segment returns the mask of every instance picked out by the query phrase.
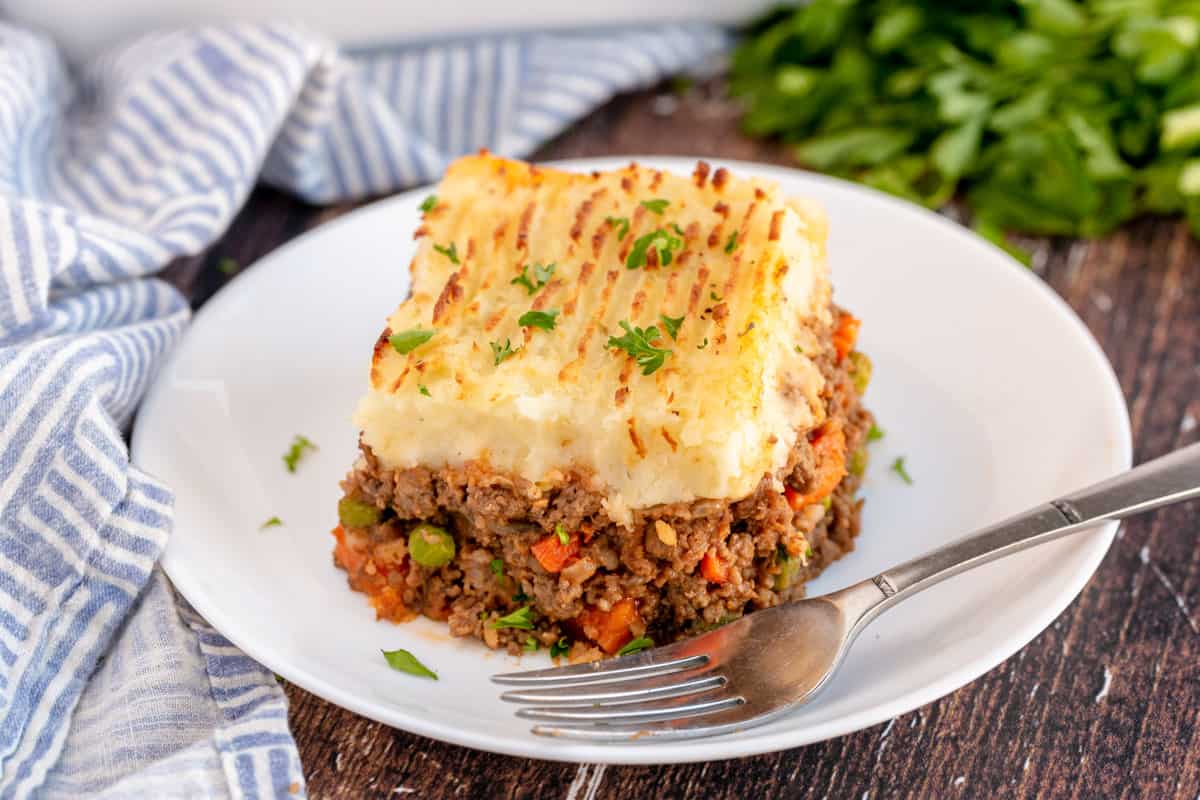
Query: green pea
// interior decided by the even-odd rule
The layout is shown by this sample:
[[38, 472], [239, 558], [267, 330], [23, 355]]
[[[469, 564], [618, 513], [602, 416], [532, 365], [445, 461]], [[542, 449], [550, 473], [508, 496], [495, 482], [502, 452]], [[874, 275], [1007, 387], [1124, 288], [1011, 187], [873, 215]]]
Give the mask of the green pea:
[[788, 588], [795, 580], [802, 565], [801, 559], [791, 557], [784, 546], [780, 545], [777, 552], [777, 559], [781, 570], [775, 575], [774, 587], [775, 591], [782, 591]]
[[413, 528], [409, 535], [408, 549], [413, 561], [424, 567], [434, 568], [446, 565], [454, 558], [456, 550], [455, 542], [452, 536], [444, 529], [427, 523], [423, 523]]
[[857, 393], [861, 395], [867, 390], [872, 374], [872, 362], [866, 354], [859, 351], [852, 351], [848, 356], [850, 361], [849, 372]]
[[338, 517], [343, 526], [360, 528], [370, 526], [378, 523], [382, 515], [382, 511], [372, 504], [349, 497], [343, 497], [338, 504]]
[[848, 470], [852, 475], [861, 477], [865, 472], [868, 464], [868, 454], [865, 448], [860, 448], [853, 453], [849, 459]]

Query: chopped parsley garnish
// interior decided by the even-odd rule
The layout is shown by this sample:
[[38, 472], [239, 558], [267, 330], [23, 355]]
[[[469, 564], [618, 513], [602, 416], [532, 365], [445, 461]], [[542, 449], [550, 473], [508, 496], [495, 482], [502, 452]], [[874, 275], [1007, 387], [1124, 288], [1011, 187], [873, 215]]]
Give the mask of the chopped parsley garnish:
[[560, 637], [556, 642], [551, 645], [550, 650], [550, 656], [554, 658], [565, 655], [568, 653], [570, 646], [569, 640], [565, 637]]
[[418, 384], [419, 391], [423, 396], [431, 397], [431, 394], [427, 387], [423, 384]]
[[667, 333], [673, 340], [677, 340], [678, 331], [685, 317], [681, 316], [677, 318], [672, 318], [662, 313], [660, 319]]
[[[556, 262], [545, 265], [535, 263], [531, 265], [527, 264], [522, 267], [522, 274], [510, 281], [510, 285], [520, 285], [526, 288], [529, 295], [533, 295], [546, 284], [554, 273], [556, 268]], [[532, 280], [528, 273], [532, 265]]]
[[439, 253], [447, 257], [452, 263], [456, 265], [460, 264], [455, 242], [451, 242], [449, 247], [434, 244], [434, 250]]
[[390, 667], [396, 670], [420, 677], [426, 677], [437, 680], [438, 676], [424, 665], [409, 651], [402, 649], [391, 651], [381, 651]]
[[710, 291], [710, 299], [715, 302], [721, 302], [722, 296], [717, 295], [715, 291]]
[[667, 356], [671, 354], [671, 350], [654, 347], [651, 343], [661, 337], [656, 325], [644, 330], [639, 327], [631, 327], [629, 322], [622, 320], [620, 324], [627, 334], [620, 337], [609, 337], [606, 347], [624, 350], [642, 369], [642, 375], [650, 375], [662, 366]]
[[505, 616], [497, 618], [488, 624], [489, 627], [495, 629], [503, 629], [507, 628], [529, 630], [533, 630], [532, 611], [531, 607], [527, 605]]
[[731, 254], [737, 245], [738, 233], [735, 229], [729, 236], [724, 247], [725, 254]]
[[675, 253], [683, 247], [683, 240], [664, 229], [657, 229], [636, 239], [626, 260], [626, 268], [633, 269], [644, 267], [648, 262], [648, 253], [652, 250], [656, 253], [657, 263], [661, 266], [667, 266], [672, 262]]
[[561, 544], [564, 546], [568, 545], [570, 541], [570, 536], [564, 525], [561, 522], [556, 524], [554, 532]]
[[696, 346], [698, 350], [703, 350], [708, 346], [709, 342], [708, 338], [706, 336], [700, 345]]
[[425, 198], [418, 208], [421, 212], [426, 213], [434, 209], [438, 203], [438, 199], [436, 195], [431, 194]]
[[531, 598], [527, 594], [521, 591], [514, 595], [512, 599], [514, 603], [528, 602]]
[[390, 344], [399, 354], [407, 354], [427, 342], [436, 334], [436, 330], [415, 328], [393, 334], [389, 339]]
[[877, 441], [885, 437], [885, 431], [874, 424], [872, 424], [867, 434], [867, 441], [870, 442]]
[[669, 203], [668, 199], [659, 198], [641, 201], [640, 205], [656, 215], [662, 215]]
[[622, 241], [629, 232], [630, 228], [630, 220], [626, 217], [616, 217], [610, 216], [606, 218], [606, 222], [613, 227], [617, 231], [618, 241]]
[[534, 652], [538, 650], [539, 646], [539, 642], [534, 637], [530, 636], [525, 641], [523, 648], [526, 652]]
[[685, 231], [676, 223], [671, 223], [670, 227], [681, 237], [686, 237]]
[[499, 558], [493, 558], [490, 563], [490, 568], [493, 574], [498, 577], [503, 577], [504, 573], [503, 561]]
[[282, 457], [288, 471], [293, 473], [296, 471], [298, 463], [307, 450], [316, 450], [317, 448], [315, 444], [305, 436], [296, 434], [288, 450]]
[[265, 530], [269, 528], [283, 526], [282, 520], [277, 516], [273, 516], [267, 520], [260, 526], [260, 530]]
[[217, 269], [224, 275], [231, 276], [235, 274], [239, 271], [240, 267], [237, 261], [229, 257], [225, 257], [220, 259], [217, 265]]
[[621, 648], [617, 653], [618, 656], [623, 656], [635, 653], [647, 649], [652, 648], [654, 644], [653, 640], [648, 637], [643, 636], [634, 639]]
[[507, 339], [502, 347], [497, 341], [489, 342], [492, 352], [494, 360], [494, 365], [498, 366], [500, 364], [517, 353], [520, 349], [514, 350], [511, 348], [511, 340]]
[[536, 327], [548, 331], [554, 330], [556, 323], [556, 318], [560, 312], [554, 309], [550, 309], [545, 311], [532, 310], [525, 313], [518, 319], [518, 324], [522, 327]]
[[913, 484], [913, 480], [907, 471], [904, 457], [898, 457], [891, 466], [891, 470], [897, 474], [906, 484], [911, 485]]

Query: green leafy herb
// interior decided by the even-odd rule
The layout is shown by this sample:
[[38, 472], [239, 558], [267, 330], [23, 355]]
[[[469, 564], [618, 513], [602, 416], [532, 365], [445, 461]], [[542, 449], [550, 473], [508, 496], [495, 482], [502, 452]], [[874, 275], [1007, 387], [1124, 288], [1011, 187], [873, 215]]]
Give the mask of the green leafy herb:
[[522, 327], [536, 327], [548, 331], [554, 330], [556, 323], [556, 318], [560, 312], [554, 309], [550, 309], [544, 311], [532, 310], [525, 313], [518, 319], [518, 324]]
[[639, 637], [634, 639], [622, 647], [617, 653], [618, 656], [623, 656], [635, 653], [647, 649], [652, 648], [654, 644], [653, 640], [647, 637]]
[[913, 480], [907, 471], [904, 457], [897, 457], [891, 466], [891, 470], [897, 474], [906, 484], [911, 485], [913, 484]]
[[404, 649], [398, 649], [391, 651], [381, 651], [390, 667], [396, 670], [420, 677], [426, 677], [437, 680], [438, 676], [424, 665], [410, 652]]
[[419, 391], [423, 396], [431, 397], [431, 394], [427, 387], [423, 384], [418, 384]]
[[660, 198], [649, 200], [640, 201], [640, 205], [655, 214], [661, 216], [669, 204], [668, 200]]
[[685, 231], [676, 223], [671, 223], [670, 226], [680, 237], [686, 237]]
[[399, 354], [408, 354], [431, 339], [436, 334], [436, 330], [415, 328], [393, 334], [388, 341]]
[[696, 346], [698, 350], [703, 350], [708, 346], [709, 342], [708, 338], [706, 336], [700, 345]]
[[558, 539], [563, 546], [569, 545], [570, 539], [570, 535], [563, 524], [561, 522], [556, 524], [554, 531]]
[[631, 269], [647, 266], [649, 252], [655, 252], [658, 265], [666, 267], [671, 264], [675, 253], [683, 247], [683, 239], [663, 229], [657, 229], [636, 239], [626, 259], [626, 268]]
[[455, 242], [451, 242], [449, 247], [435, 244], [433, 249], [437, 252], [447, 257], [453, 264], [457, 265], [460, 264]]
[[672, 318], [662, 313], [660, 319], [666, 331], [672, 340], [677, 340], [678, 331], [685, 317], [681, 316], [676, 318]]
[[867, 434], [867, 442], [875, 442], [885, 437], [885, 431], [874, 424], [872, 424]]
[[516, 629], [533, 630], [532, 613], [531, 606], [527, 605], [505, 616], [496, 619], [489, 623], [489, 627], [495, 629]]
[[745, 100], [744, 130], [792, 143], [797, 161], [936, 208], [964, 195], [978, 232], [1018, 255], [1006, 238], [1007, 232], [1075, 236], [1098, 236], [1136, 216], [1149, 213], [1182, 215], [1200, 237], [1200, 191], [1183, 179], [1200, 140], [1200, 5], [1190, 2], [1166, 4], [1127, 0], [1002, 0], [985, 4], [947, 4], [929, 0], [843, 2], [839, 0], [815, 0], [774, 12], [753, 29], [734, 55], [730, 79], [732, 92]]
[[570, 648], [570, 641], [565, 637], [560, 637], [556, 642], [551, 645], [550, 650], [550, 655], [553, 659], [567, 654]]
[[305, 436], [297, 434], [294, 437], [292, 442], [287, 451], [282, 458], [288, 471], [293, 473], [296, 472], [298, 464], [306, 451], [317, 449], [316, 445]]
[[494, 365], [497, 366], [507, 359], [519, 352], [520, 348], [516, 350], [512, 349], [510, 340], [507, 339], [502, 347], [497, 341], [489, 342], [492, 352], [494, 360]]
[[224, 257], [219, 260], [217, 267], [218, 271], [227, 276], [231, 276], [237, 273], [240, 269], [238, 262], [232, 258], [228, 257]]
[[531, 598], [527, 594], [522, 591], [520, 591], [513, 596], [512, 600], [516, 603], [528, 602]]
[[629, 322], [622, 320], [619, 324], [627, 332], [622, 337], [609, 337], [606, 347], [624, 350], [642, 369], [642, 375], [650, 375], [664, 365], [666, 357], [671, 354], [671, 350], [654, 347], [652, 343], [659, 338], [660, 334], [656, 325], [645, 329], [631, 326]]
[[277, 516], [273, 516], [267, 520], [260, 526], [260, 530], [265, 530], [269, 528], [283, 526], [282, 520]]
[[[529, 295], [533, 295], [546, 284], [554, 273], [556, 268], [556, 263], [545, 265], [535, 263], [531, 265], [527, 264], [523, 266], [521, 275], [511, 280], [510, 284], [524, 286]], [[529, 275], [529, 271], [532, 266], [532, 279]]]
[[732, 254], [737, 245], [738, 239], [738, 231], [734, 230], [729, 236], [724, 247], [724, 252], [727, 254]]
[[498, 558], [493, 558], [490, 563], [490, 568], [493, 574], [498, 577], [503, 577], [504, 573], [504, 568], [502, 559]]
[[523, 648], [525, 652], [534, 652], [538, 650], [539, 646], [538, 640], [531, 636], [526, 639]]
[[438, 199], [436, 195], [431, 194], [425, 198], [419, 207], [419, 210], [424, 213], [428, 213], [436, 207], [438, 203]]
[[714, 291], [710, 291], [710, 299], [714, 302], [721, 302], [723, 298]]
[[617, 231], [618, 237], [618, 241], [622, 241], [629, 232], [630, 228], [630, 220], [626, 217], [618, 217], [608, 216], [605, 221]]

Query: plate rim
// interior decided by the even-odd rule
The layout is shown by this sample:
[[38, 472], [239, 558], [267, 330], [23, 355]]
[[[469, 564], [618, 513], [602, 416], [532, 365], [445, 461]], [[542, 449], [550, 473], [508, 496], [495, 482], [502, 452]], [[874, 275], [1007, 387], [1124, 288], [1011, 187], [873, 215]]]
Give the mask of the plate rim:
[[[795, 748], [863, 730], [939, 700], [1001, 665], [1040, 635], [1077, 599], [1106, 556], [1120, 523], [1112, 522], [1078, 535], [1084, 542], [1080, 564], [1053, 603], [971, 661], [882, 703], [817, 724], [757, 736], [731, 735], [695, 741], [611, 745], [503, 739], [373, 705], [315, 675], [278, 662], [247, 638], [226, 633], [237, 626], [190, 581], [185, 565], [176, 563], [169, 538], [159, 563], [180, 594], [219, 632], [254, 660], [320, 698], [385, 725], [455, 745], [510, 756], [560, 762], [641, 765], [727, 760]], [[574, 171], [609, 169], [632, 161], [673, 171], [688, 170], [700, 159], [750, 175], [775, 179], [787, 176], [866, 196], [917, 214], [946, 235], [981, 245], [1002, 257], [999, 261], [985, 260], [980, 269], [1004, 268], [1026, 281], [1030, 292], [1048, 302], [1069, 325], [1095, 363], [1119, 412], [1111, 420], [1116, 438], [1112, 448], [1113, 472], [1132, 466], [1132, 437], [1128, 406], [1110, 359], [1077, 313], [1049, 284], [993, 244], [943, 215], [861, 184], [782, 165], [716, 157], [641, 154], [562, 159], [538, 163]], [[392, 205], [401, 205], [433, 189], [432, 183], [377, 199], [299, 235], [260, 257], [254, 266], [289, 257], [292, 250], [306, 248], [309, 238], [358, 221], [362, 215], [380, 213]], [[255, 281], [268, 280], [265, 270], [246, 270], [218, 290], [195, 314], [183, 337], [189, 337], [196, 322], [214, 313]], [[181, 348], [177, 344], [154, 379], [137, 413], [154, 413], [165, 386], [164, 377]], [[135, 464], [150, 445], [135, 422], [131, 438], [130, 458]]]

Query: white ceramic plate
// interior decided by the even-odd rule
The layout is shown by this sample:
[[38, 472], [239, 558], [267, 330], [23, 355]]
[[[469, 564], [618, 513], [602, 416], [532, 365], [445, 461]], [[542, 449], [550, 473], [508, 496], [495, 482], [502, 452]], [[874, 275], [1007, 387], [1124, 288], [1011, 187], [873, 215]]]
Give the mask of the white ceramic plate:
[[[450, 639], [444, 627], [424, 619], [402, 626], [376, 622], [363, 596], [350, 591], [330, 555], [339, 481], [355, 456], [356, 431], [348, 419], [365, 382], [371, 348], [387, 315], [405, 294], [421, 189], [377, 203], [303, 236], [269, 255], [207, 304], [158, 378], [140, 413], [133, 440], [134, 461], [177, 491], [176, 524], [162, 563], [180, 591], [220, 632], [275, 672], [336, 704], [388, 724], [448, 742], [514, 755], [572, 761], [630, 763], [697, 761], [767, 752], [838, 736], [889, 719], [949, 693], [1002, 662], [1045, 628], [1080, 591], [1109, 547], [1116, 525], [1056, 542], [952, 579], [885, 614], [858, 640], [837, 677], [816, 701], [779, 721], [738, 734], [694, 742], [600, 746], [534, 738], [487, 679], [494, 672], [546, 665], [545, 655], [516, 658], [489, 652], [480, 642]], [[860, 346], [874, 358], [875, 373], [867, 399], [888, 435], [873, 448], [859, 549], [828, 569], [810, 588], [813, 595], [838, 588], [1033, 504], [1117, 472], [1130, 464], [1130, 433], [1121, 391], [1100, 348], [1069, 308], [1028, 270], [950, 221], [865, 188], [800, 172], [752, 164], [728, 164], [736, 173], [768, 176], [827, 205], [831, 219], [830, 251], [837, 299], [864, 320]], [[389, 670], [379, 650], [409, 648], [441, 676], [436, 683]], [[280, 458], [297, 432], [321, 447], [289, 475]], [[692, 160], [645, 158], [646, 163], [686, 173]], [[611, 168], [627, 158], [568, 162], [572, 169]], [[915, 484], [906, 486], [888, 466], [903, 455]], [[260, 523], [277, 514], [286, 526], [259, 531]]]

